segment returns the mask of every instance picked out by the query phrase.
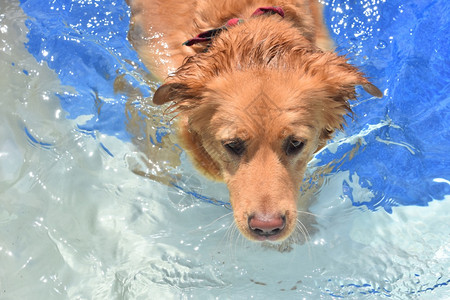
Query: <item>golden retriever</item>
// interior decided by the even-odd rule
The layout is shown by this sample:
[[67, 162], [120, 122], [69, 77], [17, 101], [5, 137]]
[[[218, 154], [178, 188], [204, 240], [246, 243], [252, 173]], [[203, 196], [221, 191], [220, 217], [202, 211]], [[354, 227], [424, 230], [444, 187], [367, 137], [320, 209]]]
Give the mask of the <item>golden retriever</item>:
[[335, 130], [343, 127], [344, 115], [352, 112], [348, 101], [356, 98], [355, 85], [361, 85], [370, 94], [381, 98], [382, 92], [369, 82], [357, 68], [347, 63], [347, 59], [331, 51], [332, 44], [322, 20], [322, 11], [317, 0], [129, 0], [132, 16], [129, 37], [144, 62], [154, 75], [166, 80], [153, 95], [153, 102], [158, 105], [170, 103], [169, 109], [176, 113], [179, 139], [198, 169], [212, 179], [224, 181], [228, 187], [236, 225], [242, 234], [251, 240], [284, 241], [297, 227], [297, 199], [307, 164], [316, 152], [324, 146]]

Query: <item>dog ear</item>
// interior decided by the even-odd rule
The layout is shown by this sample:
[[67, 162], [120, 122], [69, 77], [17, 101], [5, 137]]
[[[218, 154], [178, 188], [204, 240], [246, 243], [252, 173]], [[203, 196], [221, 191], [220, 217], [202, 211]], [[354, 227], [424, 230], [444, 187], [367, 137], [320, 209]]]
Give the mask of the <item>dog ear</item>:
[[343, 56], [338, 56], [333, 53], [328, 53], [324, 55], [326, 60], [327, 72], [326, 79], [327, 89], [326, 87], [327, 94], [322, 96], [323, 102], [328, 109], [325, 108], [324, 115], [326, 126], [322, 135], [324, 140], [329, 139], [336, 128], [340, 131], [345, 123], [344, 115], [353, 113], [349, 101], [356, 100], [357, 96], [354, 86], [361, 85], [365, 91], [374, 96], [379, 98], [383, 97], [383, 93], [367, 79], [365, 75], [356, 67], [348, 63], [348, 59]]
[[378, 98], [382, 98], [383, 96], [383, 94], [376, 86], [369, 82], [368, 82], [361, 84], [364, 90], [368, 93]]
[[187, 90], [187, 86], [183, 84], [179, 83], [167, 83], [162, 85], [158, 88], [154, 94], [153, 99], [153, 103], [157, 105], [161, 105], [175, 100], [177, 99], [177, 97], [181, 96], [183, 92]]
[[[340, 56], [332, 52], [329, 52], [323, 55], [325, 60], [328, 68], [329, 83], [333, 86], [341, 86], [348, 87], [352, 86], [361, 85], [365, 91], [375, 97], [379, 98], [383, 98], [383, 93], [374, 85], [370, 82], [362, 72], [360, 72], [358, 68], [348, 63], [349, 59], [345, 56]], [[355, 99], [354, 97], [349, 99]]]

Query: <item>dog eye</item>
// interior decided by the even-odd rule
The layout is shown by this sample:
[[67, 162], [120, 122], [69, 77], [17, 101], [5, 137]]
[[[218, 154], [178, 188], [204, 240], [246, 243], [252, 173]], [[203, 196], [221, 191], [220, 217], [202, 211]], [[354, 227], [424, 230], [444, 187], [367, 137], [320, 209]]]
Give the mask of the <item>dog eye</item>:
[[239, 156], [241, 156], [244, 152], [246, 148], [245, 146], [245, 142], [239, 139], [237, 139], [235, 140], [223, 142], [222, 143], [226, 150], [232, 154]]
[[301, 151], [304, 145], [304, 141], [300, 141], [292, 137], [290, 137], [286, 140], [285, 145], [285, 154], [289, 156], [297, 154]]

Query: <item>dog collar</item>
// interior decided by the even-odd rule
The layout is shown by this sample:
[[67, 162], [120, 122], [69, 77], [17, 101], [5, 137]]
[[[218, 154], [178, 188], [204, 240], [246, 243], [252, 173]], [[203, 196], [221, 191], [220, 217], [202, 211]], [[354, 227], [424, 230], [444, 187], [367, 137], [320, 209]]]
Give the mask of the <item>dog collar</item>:
[[[194, 37], [195, 38], [190, 39], [182, 44], [186, 46], [191, 46], [200, 43], [209, 42], [217, 35], [224, 30], [228, 30], [228, 28], [233, 27], [245, 21], [239, 18], [232, 18], [226, 22], [226, 24], [220, 27], [209, 30], [201, 33]], [[253, 17], [265, 14], [277, 14], [284, 18], [284, 10], [280, 7], [275, 6], [271, 7], [260, 7], [250, 16]]]

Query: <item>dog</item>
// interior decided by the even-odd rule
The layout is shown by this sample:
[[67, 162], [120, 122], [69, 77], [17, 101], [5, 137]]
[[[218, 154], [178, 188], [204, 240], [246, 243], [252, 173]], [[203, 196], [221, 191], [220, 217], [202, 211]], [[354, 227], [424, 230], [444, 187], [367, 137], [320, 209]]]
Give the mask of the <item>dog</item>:
[[280, 242], [286, 239], [294, 232], [298, 222], [297, 199], [307, 164], [318, 150], [324, 147], [335, 131], [342, 129], [345, 115], [352, 113], [349, 101], [356, 99], [355, 86], [361, 85], [365, 91], [376, 97], [382, 97], [382, 92], [376, 87], [354, 66], [348, 63], [348, 59], [332, 51], [333, 45], [322, 19], [322, 8], [316, 0], [128, 0], [132, 13], [129, 38], [145, 65], [157, 77], [165, 80], [152, 97], [156, 105], [169, 104], [168, 108], [176, 117], [179, 140], [197, 168], [209, 178], [225, 182], [228, 187], [235, 223], [240, 232], [250, 240]]

